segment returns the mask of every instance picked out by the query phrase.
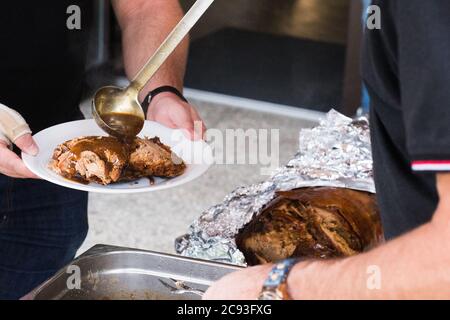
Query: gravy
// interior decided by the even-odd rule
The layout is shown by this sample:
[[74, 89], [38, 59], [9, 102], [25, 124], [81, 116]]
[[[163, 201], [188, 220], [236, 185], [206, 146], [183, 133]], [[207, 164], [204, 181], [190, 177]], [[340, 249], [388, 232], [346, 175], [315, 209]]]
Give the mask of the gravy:
[[[109, 113], [102, 116], [102, 120], [112, 129], [117, 132], [117, 135], [121, 137], [127, 137], [130, 139], [135, 137], [143, 128], [144, 122], [141, 118], [135, 115], [130, 114], [118, 113]], [[135, 133], [132, 137], [128, 136], [127, 133]]]

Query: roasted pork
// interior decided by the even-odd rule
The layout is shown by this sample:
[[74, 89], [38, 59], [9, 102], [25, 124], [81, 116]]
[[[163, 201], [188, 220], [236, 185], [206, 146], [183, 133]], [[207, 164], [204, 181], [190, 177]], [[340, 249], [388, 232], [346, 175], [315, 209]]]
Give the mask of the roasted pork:
[[248, 264], [253, 265], [273, 262], [292, 257], [315, 258], [332, 258], [350, 256], [364, 251], [377, 245], [382, 239], [382, 232], [381, 223], [374, 194], [341, 188], [317, 187], [319, 188], [303, 188], [285, 192], [279, 192], [274, 200], [266, 206], [260, 214], [241, 230], [236, 239], [237, 246], [243, 252]]
[[113, 137], [102, 137], [92, 136], [78, 138], [65, 142], [57, 147], [49, 164], [51, 169], [65, 178], [85, 183], [94, 182], [106, 185], [111, 183], [155, 176], [162, 177], [174, 177], [182, 174], [186, 167], [182, 159], [175, 155], [168, 146], [161, 143], [157, 137], [150, 139], [135, 138], [127, 143]]

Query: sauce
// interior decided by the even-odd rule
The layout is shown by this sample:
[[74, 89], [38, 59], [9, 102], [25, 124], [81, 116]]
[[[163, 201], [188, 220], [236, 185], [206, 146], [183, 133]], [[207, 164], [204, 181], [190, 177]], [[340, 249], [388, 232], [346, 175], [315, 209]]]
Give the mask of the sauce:
[[[100, 136], [98, 137], [87, 137], [76, 143], [70, 148], [71, 153], [74, 155], [77, 160], [79, 160], [82, 152], [88, 151], [92, 152], [98, 156], [105, 164], [106, 174], [107, 172], [108, 176], [113, 168], [114, 164], [119, 164], [127, 165], [130, 153], [127, 144], [114, 137], [109, 136], [107, 137]], [[84, 183], [81, 181], [76, 181], [77, 182]], [[75, 178], [71, 177], [72, 181]], [[117, 157], [111, 157], [112, 155]]]
[[107, 164], [110, 160], [107, 156], [107, 150], [109, 154], [113, 153], [117, 155], [118, 161], [126, 163], [129, 157], [129, 151], [127, 145], [118, 139], [114, 137], [87, 137], [70, 148], [70, 151], [79, 159], [82, 152], [85, 151], [90, 151], [94, 153], [100, 157]]
[[135, 115], [122, 113], [109, 113], [102, 116], [102, 120], [115, 132], [118, 137], [127, 137], [132, 139], [142, 130], [144, 123], [143, 119]]

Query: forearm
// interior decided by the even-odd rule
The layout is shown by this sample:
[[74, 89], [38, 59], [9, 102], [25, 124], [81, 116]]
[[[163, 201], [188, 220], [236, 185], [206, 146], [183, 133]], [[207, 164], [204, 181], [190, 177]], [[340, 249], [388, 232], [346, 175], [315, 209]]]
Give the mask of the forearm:
[[[173, 28], [179, 21], [182, 17], [182, 10], [176, 0], [133, 0], [132, 2], [123, 0], [115, 0], [113, 3], [122, 31], [123, 43], [123, 50], [125, 69], [128, 78], [132, 79], [142, 67], [148, 59], [156, 50]], [[164, 85], [170, 85], [182, 90], [188, 49], [188, 39], [185, 39], [164, 64], [141, 92], [141, 99], [149, 91], [157, 87]]]
[[[288, 285], [294, 299], [403, 299], [426, 298], [450, 298], [450, 229], [446, 224], [433, 221], [399, 238], [389, 242], [369, 252], [354, 257], [334, 261], [301, 263], [292, 270]], [[380, 272], [381, 285], [379, 289], [369, 289], [368, 280], [373, 274], [369, 273], [371, 266], [376, 266]]]

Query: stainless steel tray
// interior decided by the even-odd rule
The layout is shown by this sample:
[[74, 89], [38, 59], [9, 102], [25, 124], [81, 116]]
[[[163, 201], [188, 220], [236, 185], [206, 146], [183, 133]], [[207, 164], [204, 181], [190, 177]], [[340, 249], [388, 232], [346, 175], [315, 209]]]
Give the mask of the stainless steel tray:
[[[26, 298], [38, 300], [47, 299], [97, 299], [104, 300], [113, 299], [160, 300], [164, 299], [189, 300], [200, 299], [200, 294], [213, 282], [229, 273], [240, 269], [240, 267], [219, 263], [148, 251], [102, 245], [96, 245], [60, 271], [53, 277], [31, 292]], [[80, 288], [73, 288], [76, 283], [74, 279], [74, 269], [79, 269]]]

